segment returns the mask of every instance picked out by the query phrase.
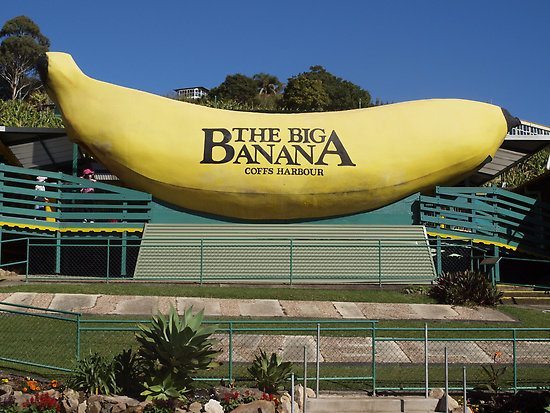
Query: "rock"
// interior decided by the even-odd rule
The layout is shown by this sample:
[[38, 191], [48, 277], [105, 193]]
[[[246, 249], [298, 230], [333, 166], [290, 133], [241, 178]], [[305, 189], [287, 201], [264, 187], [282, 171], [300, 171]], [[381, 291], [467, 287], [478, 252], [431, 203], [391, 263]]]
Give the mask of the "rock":
[[[446, 396], [448, 397], [448, 407], [451, 412], [455, 408], [459, 407], [459, 403], [450, 396]], [[445, 412], [445, 396], [443, 396], [439, 401], [437, 405], [435, 410], [439, 412]]]
[[79, 404], [77, 409], [77, 413], [86, 413], [87, 409], [87, 401], [85, 400], [80, 404]]
[[[460, 405], [456, 408], [452, 409], [452, 413], [463, 413], [464, 411], [464, 407]], [[466, 407], [466, 412], [468, 413], [472, 413], [472, 410], [468, 407]]]
[[297, 402], [300, 409], [301, 411], [303, 404], [304, 397], [304, 393], [303, 386], [299, 384], [295, 386], [294, 391], [294, 401]]
[[211, 399], [204, 405], [204, 412], [207, 413], [224, 413], [224, 410], [219, 401]]
[[0, 404], [7, 403], [12, 400], [13, 396], [13, 387], [7, 384], [3, 384], [5, 385], [0, 385]]
[[[295, 386], [295, 393], [294, 391], [295, 402], [297, 402], [300, 409], [301, 411], [302, 409], [304, 398], [304, 390], [303, 385], [299, 384]], [[306, 398], [313, 398], [315, 397], [315, 393], [312, 389], [308, 388], [305, 389]]]
[[134, 413], [142, 413], [145, 409], [145, 408], [153, 404], [153, 402], [149, 400], [147, 400], [142, 402], [141, 402], [136, 406], [132, 409]]
[[190, 404], [188, 410], [191, 413], [200, 413], [202, 409], [202, 404], [198, 402], [194, 402]]
[[114, 395], [116, 396], [104, 396], [104, 401], [114, 404], [120, 404], [122, 403], [128, 406], [133, 407], [137, 406], [141, 403], [137, 400], [126, 396]]
[[443, 389], [439, 388], [435, 388], [429, 391], [429, 397], [432, 398], [441, 399], [444, 395], [445, 393]]
[[102, 411], [102, 407], [101, 403], [102, 397], [98, 395], [93, 395], [88, 398], [87, 403], [86, 413], [101, 413]]
[[79, 393], [71, 389], [67, 389], [62, 393], [61, 403], [63, 410], [67, 413], [73, 413], [77, 412], [79, 405]]
[[310, 388], [306, 387], [306, 397], [309, 398], [315, 398], [316, 396], [316, 394], [314, 390]]
[[13, 394], [14, 400], [14, 404], [20, 407], [23, 407], [23, 404], [29, 402], [32, 396], [32, 395], [25, 393], [20, 392], [22, 391], [15, 391]]
[[237, 408], [231, 411], [231, 413], [275, 413], [275, 406], [272, 402], [264, 400], [256, 400], [256, 401], [238, 406]]
[[[282, 397], [281, 395], [280, 403], [278, 408], [278, 412], [283, 413], [290, 413], [292, 412], [291, 407], [291, 401], [290, 396], [287, 396], [283, 395]], [[297, 413], [300, 411], [299, 408], [298, 403], [294, 402], [293, 401], [294, 407], [294, 412]]]
[[56, 399], [60, 399], [62, 396], [60, 392], [58, 390], [54, 389], [48, 389], [50, 390], [42, 391], [41, 394], [46, 394], [51, 397]]
[[175, 408], [174, 413], [188, 413], [188, 411], [182, 408]]

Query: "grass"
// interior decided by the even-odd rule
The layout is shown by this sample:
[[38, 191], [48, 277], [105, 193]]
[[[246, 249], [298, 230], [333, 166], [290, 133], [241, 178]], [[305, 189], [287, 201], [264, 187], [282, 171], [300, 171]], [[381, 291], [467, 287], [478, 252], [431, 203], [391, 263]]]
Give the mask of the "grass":
[[[311, 300], [400, 303], [433, 303], [432, 299], [422, 294], [404, 294], [403, 289], [353, 288], [340, 289], [258, 286], [244, 289], [242, 285], [222, 287], [209, 285], [166, 284], [91, 284], [37, 283], [8, 287], [0, 287], [0, 292], [22, 292], [92, 294], [178, 296], [249, 299]], [[75, 324], [70, 322], [27, 315], [10, 315], [0, 312], [0, 323], [2, 356], [68, 368], [72, 367], [76, 346]], [[429, 328], [445, 328], [450, 330], [438, 332], [431, 330], [430, 337], [451, 338], [511, 338], [511, 333], [502, 328], [550, 328], [550, 314], [537, 310], [508, 305], [497, 308], [517, 321], [504, 323], [465, 321], [428, 321]], [[81, 337], [81, 355], [85, 356], [91, 351], [113, 356], [123, 349], [138, 346], [131, 331], [85, 331]], [[332, 389], [356, 388], [363, 389], [371, 387], [368, 381], [349, 380], [344, 377], [363, 377], [369, 374], [370, 365], [363, 363], [334, 363], [321, 365], [322, 375], [344, 378], [338, 381], [321, 381], [321, 388]], [[410, 387], [422, 382], [423, 367], [415, 364], [393, 364], [378, 364], [377, 371], [378, 386], [391, 388]], [[298, 335], [313, 335], [317, 320], [310, 320], [307, 331], [292, 330], [296, 325], [277, 318], [278, 324], [241, 323], [246, 318], [216, 318], [224, 328], [230, 320], [236, 328], [258, 328], [257, 331], [238, 332], [237, 334]], [[422, 338], [425, 320], [380, 320], [376, 326], [385, 330], [377, 330], [377, 337]], [[521, 366], [519, 371], [520, 385], [548, 385], [548, 366], [530, 366]], [[321, 336], [370, 336], [369, 330], [330, 331], [322, 329]], [[112, 316], [84, 315], [84, 319], [98, 320], [147, 319], [139, 316]], [[517, 337], [535, 337], [550, 338], [549, 331], [521, 332]], [[227, 376], [227, 364], [216, 371], [206, 372], [206, 377]], [[237, 363], [233, 372], [246, 381], [244, 364]], [[478, 365], [472, 366], [473, 382], [482, 383]], [[26, 371], [51, 375], [47, 370], [26, 366]], [[439, 372], [441, 366], [433, 365], [434, 383], [440, 381]], [[88, 327], [107, 327], [107, 324], [82, 324]], [[346, 323], [335, 323], [331, 327], [351, 327]], [[451, 331], [457, 328], [474, 328], [474, 331]], [[133, 327], [114, 322], [110, 327]], [[420, 331], [398, 330], [404, 328], [416, 328]], [[266, 327], [275, 327], [279, 330], [265, 331]], [[0, 362], [0, 366], [10, 366], [9, 362]], [[60, 378], [61, 373], [52, 373]], [[311, 369], [310, 376], [315, 373]]]
[[406, 294], [402, 291], [407, 287], [405, 286], [396, 289], [372, 287], [366, 288], [335, 288], [331, 287], [319, 288], [314, 287], [308, 288], [299, 287], [258, 285], [248, 287], [243, 285], [233, 286], [227, 286], [176, 284], [108, 283], [86, 283], [76, 284], [54, 283], [36, 283], [5, 287], [0, 287], [0, 293], [25, 292], [50, 293], [85, 294], [120, 295], [196, 297], [238, 299], [268, 299], [318, 301], [368, 302], [391, 303], [436, 303], [433, 299], [424, 294]]

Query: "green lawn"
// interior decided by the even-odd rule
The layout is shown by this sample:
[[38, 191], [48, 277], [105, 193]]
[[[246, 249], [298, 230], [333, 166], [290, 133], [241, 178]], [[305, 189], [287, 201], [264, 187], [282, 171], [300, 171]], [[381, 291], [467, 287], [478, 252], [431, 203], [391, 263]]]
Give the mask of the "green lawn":
[[110, 283], [88, 283], [76, 284], [54, 283], [32, 283], [9, 287], [0, 287], [0, 292], [25, 292], [91, 294], [116, 295], [161, 296], [224, 298], [249, 299], [309, 300], [316, 301], [340, 301], [363, 302], [398, 303], [434, 303], [435, 301], [424, 294], [407, 294], [403, 293], [405, 286], [395, 289], [372, 287], [358, 288], [310, 287], [306, 288], [283, 286], [267, 286], [258, 285], [247, 287], [242, 285], [234, 286], [227, 286], [176, 284]]

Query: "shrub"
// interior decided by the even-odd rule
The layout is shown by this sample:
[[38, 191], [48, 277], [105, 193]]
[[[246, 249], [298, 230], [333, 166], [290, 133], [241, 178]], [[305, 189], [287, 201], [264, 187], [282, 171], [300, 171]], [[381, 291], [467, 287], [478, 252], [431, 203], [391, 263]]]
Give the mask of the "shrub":
[[267, 393], [275, 393], [292, 374], [292, 362], [282, 362], [279, 355], [273, 352], [269, 358], [263, 350], [260, 350], [260, 355], [256, 356], [252, 364], [248, 369], [249, 372], [253, 377], [259, 389]]
[[143, 366], [143, 361], [140, 356], [130, 349], [123, 351], [114, 357], [114, 366], [115, 382], [121, 393], [133, 397], [138, 396], [143, 389], [143, 378], [144, 374], [142, 364]]
[[119, 389], [116, 382], [115, 371], [115, 365], [114, 360], [108, 361], [104, 360], [98, 353], [90, 353], [89, 356], [79, 361], [75, 370], [69, 377], [67, 382], [67, 386], [76, 390], [81, 390], [91, 394], [103, 394], [108, 395], [112, 393], [117, 393]]
[[153, 317], [151, 325], [139, 325], [140, 332], [136, 333], [136, 338], [140, 345], [139, 354], [143, 359], [146, 391], [141, 395], [146, 395], [150, 400], [163, 397], [173, 398], [175, 388], [181, 397], [188, 391], [193, 381], [192, 377], [198, 372], [212, 368], [218, 365], [214, 360], [219, 351], [213, 347], [217, 342], [209, 337], [217, 330], [217, 326], [202, 326], [203, 312], [192, 314], [192, 307], [186, 310], [181, 318], [173, 307], [165, 318], [162, 314]]
[[467, 270], [463, 272], [445, 273], [437, 279], [436, 283], [430, 290], [429, 295], [434, 298], [440, 303], [456, 305], [468, 305], [493, 306], [497, 305], [502, 296], [502, 294], [489, 280], [486, 274], [480, 272]]

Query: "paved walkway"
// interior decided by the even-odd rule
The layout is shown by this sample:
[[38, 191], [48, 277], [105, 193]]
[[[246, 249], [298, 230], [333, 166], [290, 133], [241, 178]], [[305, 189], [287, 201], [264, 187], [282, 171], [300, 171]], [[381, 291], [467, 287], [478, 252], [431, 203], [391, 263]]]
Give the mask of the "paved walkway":
[[277, 317], [320, 319], [371, 319], [375, 320], [392, 319], [438, 320], [466, 320], [508, 322], [515, 320], [492, 308], [471, 308], [447, 305], [347, 302], [309, 301], [297, 301], [266, 299], [245, 300], [235, 299], [172, 297], [98, 295], [84, 294], [55, 294], [16, 292], [14, 293], [0, 293], [0, 301], [45, 308], [78, 312], [87, 314], [149, 315], [159, 312], [167, 312], [170, 306], [176, 307], [179, 313], [191, 305], [197, 310], [204, 309], [205, 315], [213, 317], [249, 317], [268, 318]]
[[[80, 312], [86, 314], [113, 314], [146, 316], [160, 311], [165, 312], [173, 305], [180, 312], [192, 305], [197, 309], [204, 309], [206, 315], [214, 317], [239, 317], [315, 319], [374, 319], [467, 320], [509, 322], [515, 320], [489, 307], [476, 309], [447, 305], [306, 301], [268, 300], [248, 300], [204, 298], [134, 296], [121, 296], [78, 294], [54, 294], [17, 292], [13, 293], [0, 293], [0, 301], [45, 308]], [[260, 329], [257, 335], [250, 331], [245, 334], [234, 333], [232, 345], [234, 362], [249, 362], [260, 349], [268, 352], [280, 352], [285, 360], [299, 362], [303, 360], [303, 347], [307, 347], [310, 361], [315, 361], [316, 347], [316, 334], [295, 332], [291, 335], [279, 334], [264, 335]], [[447, 345], [450, 363], [492, 363], [494, 351], [501, 351], [501, 362], [512, 362], [513, 346], [512, 341], [435, 341], [430, 343], [429, 362], [443, 362], [443, 348]], [[320, 361], [331, 363], [367, 363], [372, 361], [372, 339], [368, 337], [323, 337], [320, 343]], [[422, 363], [424, 359], [424, 345], [422, 341], [399, 340], [400, 339], [376, 340], [376, 355], [378, 363]], [[548, 342], [517, 342], [518, 363], [550, 364], [550, 355]], [[219, 337], [223, 350], [219, 360], [228, 360], [228, 336], [223, 334]]]

